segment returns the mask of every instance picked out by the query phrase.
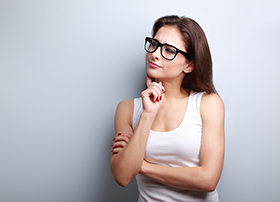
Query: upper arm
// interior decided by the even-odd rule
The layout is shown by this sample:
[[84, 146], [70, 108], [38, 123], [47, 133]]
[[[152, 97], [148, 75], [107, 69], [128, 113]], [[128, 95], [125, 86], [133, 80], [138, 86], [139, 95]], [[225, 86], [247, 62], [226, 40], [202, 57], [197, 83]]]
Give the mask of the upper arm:
[[201, 166], [207, 169], [208, 173], [211, 177], [213, 179], [218, 182], [222, 170], [224, 158], [225, 143], [224, 124], [224, 106], [223, 102], [220, 97], [216, 94], [205, 94], [202, 98], [200, 107], [200, 111], [202, 120], [202, 135], [200, 156], [200, 160]]
[[124, 100], [119, 103], [116, 110], [114, 123], [115, 129], [115, 135], [116, 137], [118, 133], [125, 133], [132, 134], [133, 132], [132, 125], [133, 107], [133, 100]]
[[[118, 105], [115, 114], [114, 124], [115, 132], [115, 137], [119, 136], [118, 135], [118, 133], [124, 133], [132, 135], [133, 133], [132, 125], [133, 109], [134, 105], [133, 100], [123, 100], [125, 101], [121, 101]], [[112, 154], [111, 157], [111, 162], [112, 160], [117, 154]]]

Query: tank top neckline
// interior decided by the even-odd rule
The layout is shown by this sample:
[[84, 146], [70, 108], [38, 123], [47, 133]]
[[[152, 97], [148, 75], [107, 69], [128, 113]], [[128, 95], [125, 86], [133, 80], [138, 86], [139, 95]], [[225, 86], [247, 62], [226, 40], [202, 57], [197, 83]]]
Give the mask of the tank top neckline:
[[193, 93], [194, 92], [191, 92], [188, 98], [188, 100], [186, 106], [185, 112], [182, 120], [178, 127], [175, 128], [175, 129], [168, 131], [163, 132], [155, 131], [150, 129], [150, 133], [154, 134], [163, 135], [165, 134], [166, 135], [174, 133], [182, 128], [182, 126], [184, 123], [187, 115], [188, 109], [190, 105], [189, 103], [190, 103]]

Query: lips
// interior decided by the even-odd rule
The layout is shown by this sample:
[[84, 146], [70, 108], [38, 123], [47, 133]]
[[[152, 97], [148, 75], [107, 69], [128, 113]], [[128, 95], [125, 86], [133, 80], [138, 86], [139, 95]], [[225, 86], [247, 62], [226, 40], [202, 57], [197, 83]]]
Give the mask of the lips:
[[150, 67], [155, 68], [162, 68], [160, 66], [152, 62], [150, 62]]

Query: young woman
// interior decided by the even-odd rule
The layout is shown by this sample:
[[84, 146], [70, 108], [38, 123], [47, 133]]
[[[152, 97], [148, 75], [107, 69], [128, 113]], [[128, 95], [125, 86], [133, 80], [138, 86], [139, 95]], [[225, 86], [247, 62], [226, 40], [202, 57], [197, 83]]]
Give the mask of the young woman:
[[216, 93], [212, 80], [212, 62], [209, 47], [204, 33], [200, 26], [193, 20], [185, 17], [171, 16], [164, 16], [156, 21], [153, 27], [152, 37], [146, 37], [145, 48], [147, 52], [147, 89], [142, 92], [140, 98], [120, 102], [117, 108], [115, 116], [115, 137], [113, 141], [110, 168], [116, 182], [121, 186], [125, 186], [136, 176], [139, 192], [139, 201], [219, 201], [216, 187], [222, 171], [224, 156], [224, 106], [222, 100]]

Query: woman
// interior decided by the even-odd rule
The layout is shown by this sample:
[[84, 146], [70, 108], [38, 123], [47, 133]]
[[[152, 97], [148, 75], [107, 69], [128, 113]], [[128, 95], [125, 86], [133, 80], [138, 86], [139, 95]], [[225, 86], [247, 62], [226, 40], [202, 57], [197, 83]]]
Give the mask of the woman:
[[115, 137], [113, 141], [110, 168], [116, 182], [121, 186], [125, 186], [136, 176], [139, 192], [139, 201], [219, 201], [216, 187], [222, 171], [224, 155], [224, 106], [222, 100], [216, 93], [212, 80], [212, 60], [206, 37], [203, 31], [197, 23], [190, 18], [174, 16], [166, 16], [157, 20], [153, 27], [152, 37], [146, 37], [145, 48], [147, 55], [147, 89], [142, 92], [140, 98], [120, 102], [117, 108], [115, 116]]

